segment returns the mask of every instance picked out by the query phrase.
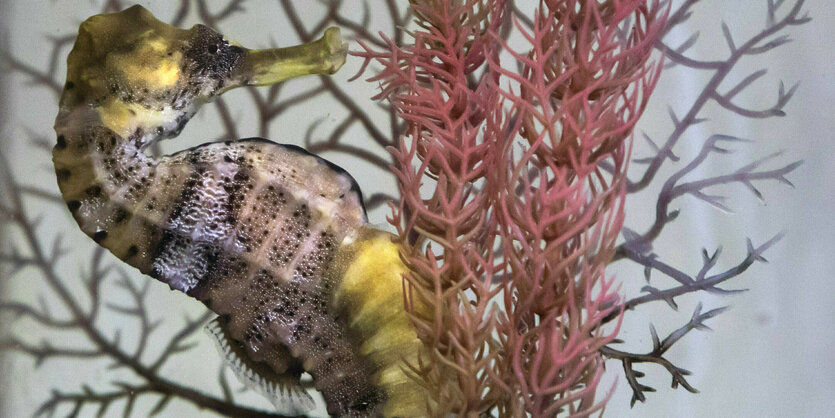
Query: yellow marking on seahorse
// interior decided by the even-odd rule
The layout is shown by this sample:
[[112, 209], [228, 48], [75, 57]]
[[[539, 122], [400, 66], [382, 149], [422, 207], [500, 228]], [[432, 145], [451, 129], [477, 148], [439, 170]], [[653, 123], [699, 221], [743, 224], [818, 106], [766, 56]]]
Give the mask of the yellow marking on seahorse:
[[170, 43], [160, 36], [155, 34], [151, 29], [138, 38], [137, 45], [133, 50], [122, 53], [107, 54], [106, 67], [110, 72], [119, 72], [123, 79], [134, 84], [153, 86], [158, 89], [163, 89], [173, 87], [179, 79], [180, 75], [179, 67], [182, 60], [182, 53], [178, 51], [169, 51]]
[[135, 103], [125, 103], [115, 98], [111, 98], [106, 101], [104, 105], [96, 108], [102, 124], [113, 131], [121, 137], [128, 137], [139, 128], [146, 133], [157, 127], [163, 126], [174, 122], [180, 113], [167, 106], [161, 111], [147, 109], [140, 105]]
[[424, 395], [421, 389], [415, 386], [410, 377], [405, 374], [403, 362], [415, 362], [423, 347], [404, 308], [403, 291], [403, 276], [408, 270], [401, 260], [397, 244], [393, 242], [391, 234], [369, 228], [355, 245], [352, 257], [334, 296], [337, 306], [343, 305], [349, 308], [349, 328], [371, 333], [370, 337], [359, 346], [360, 353], [380, 363], [381, 368], [375, 377], [377, 384], [384, 388], [390, 397], [386, 402], [382, 412], [384, 416], [419, 416], [424, 413], [423, 404]]

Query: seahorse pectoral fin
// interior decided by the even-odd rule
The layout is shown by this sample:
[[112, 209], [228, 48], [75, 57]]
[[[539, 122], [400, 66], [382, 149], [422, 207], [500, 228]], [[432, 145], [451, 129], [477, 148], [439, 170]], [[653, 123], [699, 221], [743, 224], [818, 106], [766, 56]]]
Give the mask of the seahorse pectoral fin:
[[301, 369], [293, 366], [283, 373], [278, 373], [272, 370], [268, 365], [251, 360], [240, 343], [230, 337], [227, 331], [227, 322], [223, 317], [218, 317], [206, 324], [205, 329], [213, 338], [225, 364], [230, 368], [241, 383], [265, 397], [274, 405], [278, 413], [287, 414], [300, 414], [314, 408], [315, 404], [313, 399], [301, 383]]
[[242, 60], [237, 66], [231, 77], [232, 82], [227, 88], [250, 85], [269, 85], [290, 79], [307, 75], [320, 74], [325, 75], [334, 73], [340, 69], [345, 62], [348, 50], [347, 44], [343, 43], [339, 28], [331, 27], [326, 30], [321, 39], [304, 44], [290, 47], [258, 50], [246, 50]]

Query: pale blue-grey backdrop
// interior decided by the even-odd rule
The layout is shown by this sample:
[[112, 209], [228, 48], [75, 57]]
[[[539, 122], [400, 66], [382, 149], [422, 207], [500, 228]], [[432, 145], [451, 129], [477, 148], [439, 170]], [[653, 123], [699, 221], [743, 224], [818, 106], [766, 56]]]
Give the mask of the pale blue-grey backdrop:
[[[815, 20], [804, 26], [789, 30], [794, 43], [742, 63], [730, 83], [764, 67], [769, 73], [737, 100], [738, 104], [766, 108], [776, 99], [778, 80], [801, 85], [782, 118], [749, 121], [710, 104], [702, 115], [710, 121], [687, 132], [676, 151], [684, 160], [697, 154], [701, 141], [711, 134], [727, 134], [754, 140], [753, 144], [731, 146], [736, 152], [705, 165], [695, 176], [736, 168], [780, 149], [786, 152], [773, 166], [801, 159], [806, 163], [789, 176], [797, 188], [791, 189], [775, 182], [760, 185], [767, 204], [760, 204], [744, 187], [725, 188], [733, 214], [722, 213], [698, 200], [681, 198], [682, 215], [656, 243], [655, 250], [669, 263], [691, 272], [701, 266], [700, 248], [724, 246], [724, 268], [745, 255], [745, 236], [760, 244], [782, 230], [787, 236], [766, 254], [770, 264], [758, 264], [726, 287], [752, 289], [747, 293], [730, 297], [702, 296], [681, 299], [679, 314], [660, 303], [629, 314], [622, 335], [634, 350], [647, 350], [651, 343], [647, 325], [651, 320], [662, 335], [685, 322], [699, 300], [708, 309], [728, 305], [733, 309], [710, 322], [714, 333], [693, 332], [669, 354], [672, 361], [694, 372], [689, 381], [702, 392], [697, 395], [669, 388], [669, 375], [651, 366], [641, 368], [649, 373], [645, 381], [658, 389], [647, 402], [629, 409], [630, 392], [617, 363], [611, 361], [608, 385], [617, 377], [617, 388], [606, 411], [609, 416], [831, 417], [835, 407], [835, 328], [827, 325], [835, 316], [835, 269], [834, 164], [835, 142], [833, 63], [835, 59], [835, 6], [826, 0], [809, 0], [804, 7]], [[58, 100], [48, 90], [30, 85], [27, 77], [4, 68], [1, 74], [0, 148], [12, 164], [17, 180], [51, 191], [57, 190], [47, 154], [31, 146], [33, 135], [50, 137]], [[80, 21], [101, 9], [103, 1], [6, 1], [0, 2], [0, 49], [39, 69], [48, 65], [48, 38], [74, 32]], [[101, 363], [49, 361], [35, 370], [32, 359], [18, 355], [4, 355], [0, 364], [1, 415], [10, 417], [29, 416], [54, 388], [77, 389], [79, 382], [92, 382], [104, 389], [115, 377], [128, 378], [126, 371], [111, 372]], [[700, 41], [690, 52], [701, 59], [721, 59], [728, 54], [721, 30], [721, 21], [728, 22], [731, 33], [740, 40], [760, 30], [765, 20], [766, 0], [733, 1], [705, 0], [695, 7], [696, 13], [671, 39], [682, 43], [693, 31], [701, 31]], [[293, 44], [298, 41], [286, 25], [279, 2], [247, 1], [244, 12], [224, 21], [220, 28], [228, 36], [251, 48]], [[667, 105], [680, 114], [705, 84], [705, 73], [676, 67], [665, 73], [639, 128], [658, 139], [671, 131]], [[45, 216], [40, 231], [45, 234], [65, 233], [74, 255], [59, 265], [64, 275], [80, 274], [81, 267], [75, 260], [84, 259], [95, 245], [75, 228], [67, 212], [56, 206], [42, 206], [33, 198], [29, 212]], [[300, 144], [310, 121], [324, 117], [324, 123], [337, 124], [343, 109], [318, 97], [284, 115], [270, 133], [273, 140]], [[163, 373], [185, 382], [208, 382], [199, 386], [217, 394], [215, 358], [214, 348], [202, 334], [197, 348]], [[165, 145], [169, 151], [214, 139], [222, 129], [214, 111], [207, 109], [190, 123], [180, 138]], [[196, 316], [203, 308], [156, 283], [150, 307], [157, 317], [186, 312]], [[343, 155], [328, 156], [354, 174], [365, 191], [394, 191], [393, 180]], [[25, 271], [1, 289], [7, 297], [35, 301], [43, 285], [35, 273]], [[247, 92], [239, 91], [228, 94], [241, 137], [257, 135], [254, 116], [246, 113]], [[654, 202], [645, 196], [628, 201], [628, 224], [639, 230], [651, 224]], [[360, 63], [353, 58], [336, 77], [361, 102], [375, 93], [374, 86], [360, 81], [346, 84]], [[632, 295], [644, 284], [641, 270], [620, 262], [613, 271]], [[175, 2], [139, 1], [159, 16], [174, 15]], [[122, 327], [127, 337], [135, 325], [114, 314], [103, 318], [102, 327]], [[172, 403], [165, 411], [165, 416], [192, 416], [202, 413], [185, 404]], [[269, 409], [269, 404], [254, 394], [243, 394], [239, 400]], [[153, 398], [137, 404], [135, 416], [143, 416], [153, 404]], [[3, 231], [3, 249], [20, 238], [14, 231]], [[640, 157], [650, 153], [644, 142], [637, 141], [633, 154]], [[386, 209], [371, 212], [371, 222], [383, 223]], [[31, 328], [22, 331], [36, 343], [43, 330]], [[351, 140], [359, 144], [367, 140], [359, 128]], [[303, 79], [286, 86], [293, 91], [303, 91]], [[310, 1], [294, 1], [303, 16]], [[185, 24], [195, 24], [194, 15]], [[96, 411], [84, 409], [83, 416]]]

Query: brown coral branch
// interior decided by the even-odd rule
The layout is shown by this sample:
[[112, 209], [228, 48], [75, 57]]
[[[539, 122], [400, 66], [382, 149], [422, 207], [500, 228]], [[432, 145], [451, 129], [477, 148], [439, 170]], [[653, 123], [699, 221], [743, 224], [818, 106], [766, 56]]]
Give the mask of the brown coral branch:
[[628, 382], [633, 391], [631, 406], [637, 401], [645, 402], [646, 398], [645, 392], [655, 392], [654, 388], [642, 384], [637, 380], [645, 375], [642, 372], [635, 370], [633, 366], [638, 363], [655, 363], [665, 368], [670, 374], [672, 378], [672, 388], [676, 388], [680, 385], [693, 394], [699, 392], [688, 383], [685, 377], [691, 374], [691, 372], [676, 366], [670, 361], [663, 357], [665, 353], [676, 343], [692, 330], [711, 330], [703, 323], [729, 309], [725, 307], [718, 308], [702, 313], [701, 302], [695, 309], [689, 322], [660, 341], [654, 326], [650, 324], [650, 331], [654, 349], [645, 354], [631, 353], [615, 349], [610, 346], [601, 347], [600, 351], [604, 356], [621, 361]]
[[[785, 177], [803, 162], [798, 161], [767, 170], [759, 167], [781, 154], [774, 153], [727, 174], [712, 175], [704, 178], [685, 180], [710, 158], [731, 152], [723, 144], [738, 144], [748, 142], [729, 135], [715, 135], [708, 138], [702, 146], [701, 152], [665, 180], [656, 198], [655, 221], [643, 235], [624, 227], [624, 242], [617, 247], [613, 260], [625, 259], [643, 266], [647, 285], [642, 288], [642, 295], [632, 297], [621, 304], [622, 309], [629, 311], [642, 304], [662, 301], [677, 310], [676, 298], [686, 294], [701, 292], [727, 294], [743, 292], [718, 286], [742, 274], [757, 261], [763, 261], [763, 253], [780, 239], [781, 233], [757, 248], [748, 241], [748, 255], [733, 267], [719, 273], [709, 274], [719, 262], [720, 249], [711, 254], [703, 250], [703, 266], [693, 275], [662, 261], [653, 251], [652, 244], [663, 233], [665, 226], [680, 216], [680, 209], [671, 210], [674, 200], [685, 195], [692, 196], [724, 211], [731, 212], [724, 196], [712, 194], [709, 188], [720, 185], [743, 185], [760, 200], [765, 200], [756, 183], [765, 180], [775, 180], [791, 186], [791, 182]], [[741, 44], [734, 40], [728, 25], [721, 26], [730, 50], [730, 57], [725, 60], [697, 60], [684, 55], [698, 40], [698, 32], [675, 49], [660, 40], [655, 46], [663, 51], [671, 64], [701, 71], [712, 71], [713, 75], [684, 117], [680, 118], [670, 109], [673, 131], [661, 147], [645, 135], [645, 139], [655, 153], [649, 157], [636, 159], [635, 164], [649, 164], [639, 181], [629, 184], [629, 193], [638, 193], [652, 181], [657, 171], [665, 161], [680, 162], [674, 151], [675, 146], [688, 128], [707, 121], [697, 116], [709, 101], [713, 101], [734, 114], [744, 117], [761, 118], [784, 115], [783, 109], [796, 91], [796, 85], [787, 91], [781, 81], [774, 105], [764, 110], [745, 109], [734, 104], [732, 99], [753, 86], [765, 73], [765, 69], [753, 72], [722, 94], [718, 87], [733, 71], [744, 57], [767, 52], [788, 42], [788, 36], [782, 32], [792, 26], [801, 25], [809, 20], [808, 16], [801, 15], [802, 1], [796, 1], [781, 20], [776, 17], [782, 2], [767, 1], [767, 24], [760, 32]], [[637, 400], [644, 401], [647, 388], [636, 381], [640, 374], [631, 367], [634, 362], [655, 360], [666, 367], [674, 377], [674, 388], [677, 377], [683, 379], [672, 365], [648, 355], [642, 357], [623, 353], [616, 353], [622, 361], [627, 379], [634, 393], [633, 403]], [[695, 0], [687, 0], [671, 16], [666, 33], [688, 18]], [[675, 286], [661, 289], [649, 284], [652, 271], [658, 271], [676, 282]], [[609, 315], [604, 321], [616, 320], [615, 315]], [[613, 353], [607, 349], [601, 353]]]
[[218, 12], [213, 13], [209, 9], [206, 0], [196, 0], [198, 14], [203, 23], [211, 27], [217, 28], [220, 22], [228, 18], [235, 13], [242, 12], [245, 10], [243, 7], [244, 0], [229, 0], [223, 8]]
[[[650, 302], [662, 300], [667, 302], [671, 307], [676, 308], [674, 298], [685, 294], [700, 291], [723, 293], [730, 292], [716, 287], [716, 286], [740, 275], [756, 262], [764, 262], [763, 253], [782, 238], [782, 233], [773, 237], [758, 247], [754, 247], [750, 240], [747, 240], [747, 255], [739, 264], [724, 271], [711, 276], [705, 276], [706, 272], [715, 265], [717, 253], [712, 257], [706, 257], [705, 266], [695, 278], [690, 277], [678, 286], [664, 290], [659, 290], [651, 286], [644, 286], [643, 291], [649, 293], [629, 300], [623, 304], [624, 308], [630, 310], [639, 305]], [[638, 262], [641, 257], [635, 256], [630, 258]]]
[[[687, 65], [693, 68], [714, 70], [714, 73], [698, 97], [693, 103], [682, 119], [674, 120], [675, 128], [657, 154], [650, 162], [638, 181], [628, 183], [628, 193], [635, 193], [645, 188], [651, 183], [661, 167], [671, 154], [674, 147], [689, 128], [700, 122], [699, 115], [706, 104], [710, 101], [722, 97], [718, 92], [718, 88], [736, 66], [740, 60], [747, 56], [761, 53], [784, 43], [784, 41], [768, 43], [767, 39], [792, 26], [802, 25], [811, 19], [806, 15], [801, 15], [804, 0], [797, 0], [783, 18], [768, 25], [758, 33], [730, 51], [730, 56], [723, 61], [703, 62], [687, 59], [675, 53], [668, 54], [668, 58], [675, 60], [680, 64]], [[689, 13], [689, 9], [696, 2], [688, 1], [681, 5], [672, 16], [683, 16], [672, 22], [673, 26], [682, 22]], [[743, 112], [747, 117], [764, 117], [781, 115], [773, 110], [761, 115]], [[769, 7], [769, 19], [774, 19], [777, 8]], [[672, 49], [662, 45], [661, 49], [669, 53]], [[783, 93], [776, 109], [780, 110]]]
[[[383, 131], [377, 127], [366, 112], [341, 88], [330, 78], [326, 76], [320, 76], [319, 79], [322, 84], [338, 102], [346, 108], [352, 116], [358, 119], [374, 141], [384, 148], [393, 144], [393, 140], [382, 133]], [[308, 42], [314, 39], [318, 34], [307, 29], [301, 20], [292, 3], [288, 0], [281, 0], [282, 7], [297, 35], [303, 42]]]

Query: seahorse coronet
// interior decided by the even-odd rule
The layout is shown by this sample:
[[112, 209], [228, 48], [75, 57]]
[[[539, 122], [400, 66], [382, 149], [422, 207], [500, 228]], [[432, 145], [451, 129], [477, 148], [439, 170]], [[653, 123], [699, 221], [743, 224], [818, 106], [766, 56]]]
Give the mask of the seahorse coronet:
[[411, 383], [404, 370], [405, 361], [415, 361], [422, 347], [403, 308], [402, 274], [406, 271], [390, 234], [369, 227], [359, 185], [345, 170], [296, 146], [255, 138], [205, 144], [156, 159], [145, 152], [154, 141], [177, 137], [200, 106], [233, 87], [272, 84], [303, 75], [334, 73], [344, 63], [347, 50], [335, 28], [327, 29], [322, 39], [305, 45], [261, 51], [245, 49], [202, 24], [183, 30], [160, 21], [139, 5], [120, 12], [93, 16], [81, 24], [76, 42], [67, 59], [67, 77], [55, 124], [57, 136], [53, 157], [59, 189], [81, 230], [120, 259], [156, 279], [200, 301], [220, 316], [210, 328], [225, 359], [239, 369], [239, 376], [274, 398], [285, 392], [301, 399], [305, 397], [293, 387], [303, 371], [311, 375], [331, 414], [343, 416], [419, 416], [427, 400], [423, 389]]

